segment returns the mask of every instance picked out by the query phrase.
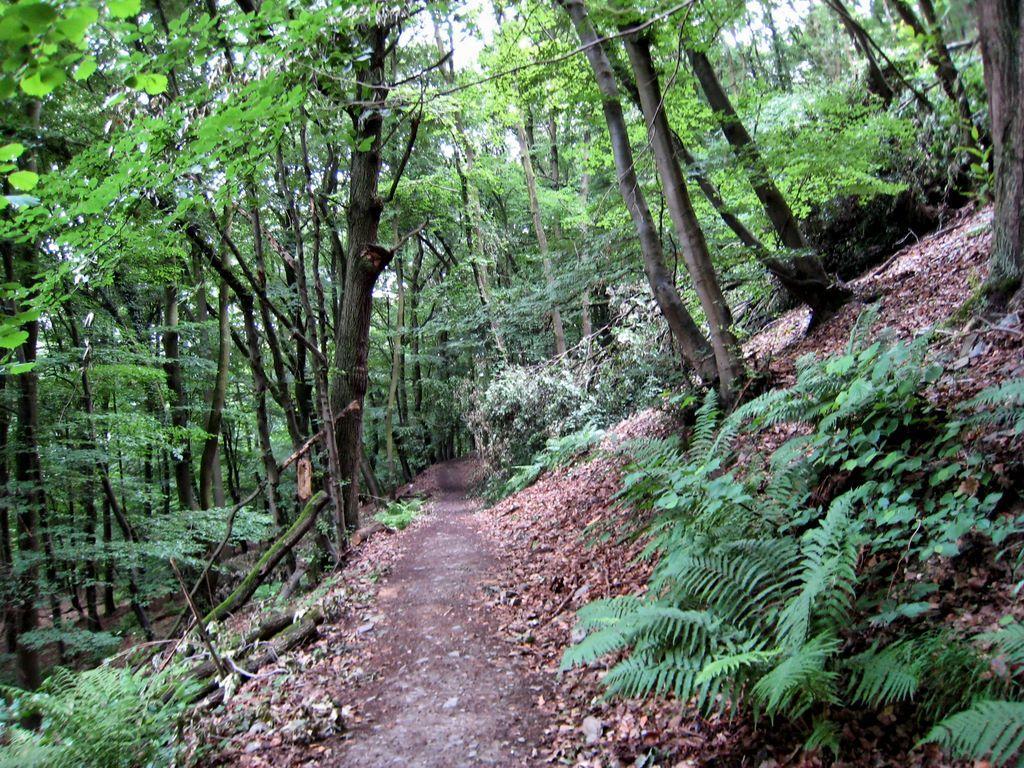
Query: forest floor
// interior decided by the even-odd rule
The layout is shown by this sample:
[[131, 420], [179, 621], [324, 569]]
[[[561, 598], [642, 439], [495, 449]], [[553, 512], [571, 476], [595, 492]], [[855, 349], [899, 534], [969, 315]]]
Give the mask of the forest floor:
[[[636, 558], [642, 544], [616, 535], [627, 512], [615, 500], [624, 459], [615, 446], [631, 438], [665, 435], [678, 427], [668, 413], [647, 409], [609, 429], [601, 449], [572, 466], [544, 473], [534, 485], [487, 510], [470, 493], [482, 470], [471, 459], [433, 466], [404, 491], [429, 497], [426, 514], [403, 533], [375, 536], [357, 550], [354, 560], [318, 600], [335, 607], [320, 639], [244, 685], [229, 706], [196, 721], [189, 738], [203, 764], [254, 766], [515, 766], [570, 765], [593, 768], [692, 768], [705, 765], [768, 768], [822, 765], [820, 758], [793, 748], [803, 742], [782, 728], [762, 728], [742, 718], [703, 718], [678, 700], [610, 701], [601, 696], [602, 665], [560, 673], [559, 662], [564, 649], [578, 640], [574, 612], [592, 599], [643, 591], [651, 563]], [[955, 375], [939, 382], [935, 397], [959, 401], [994, 381], [1024, 374], [1024, 330], [1019, 312], [993, 320], [951, 320], [984, 280], [990, 213], [962, 214], [941, 231], [907, 248], [851, 285], [858, 298], [831, 320], [807, 334], [805, 311], [789, 312], [745, 344], [750, 362], [780, 385], [792, 380], [795, 359], [806, 353], [827, 356], [842, 349], [859, 314], [869, 305], [879, 310], [871, 334], [887, 328], [902, 338], [939, 326], [937, 353]], [[884, 714], [875, 721], [850, 722], [844, 741], [861, 745], [837, 765], [949, 766], [932, 747], [905, 751], [906, 734]], [[770, 436], [753, 450], [768, 452], [786, 436]], [[994, 599], [1005, 590], [994, 577], [985, 588]], [[987, 622], [993, 617], [981, 612], [971, 620]]]
[[[422, 766], [426, 768], [456, 766], [519, 766], [537, 763], [543, 725], [535, 701], [551, 683], [535, 675], [503, 639], [495, 615], [489, 608], [487, 586], [503, 570], [494, 546], [480, 530], [478, 513], [483, 503], [469, 494], [481, 468], [475, 461], [465, 459], [436, 465], [405, 490], [430, 496], [424, 516], [398, 536], [378, 536], [358, 557], [364, 567], [372, 559], [389, 563], [371, 573], [372, 597], [340, 627], [334, 627], [296, 665], [301, 674], [292, 676], [276, 692], [270, 677], [246, 689], [207, 735], [223, 740], [221, 748], [204, 760], [209, 763], [249, 766]], [[326, 668], [345, 657], [333, 681], [324, 675]], [[322, 719], [334, 724], [325, 730]]]

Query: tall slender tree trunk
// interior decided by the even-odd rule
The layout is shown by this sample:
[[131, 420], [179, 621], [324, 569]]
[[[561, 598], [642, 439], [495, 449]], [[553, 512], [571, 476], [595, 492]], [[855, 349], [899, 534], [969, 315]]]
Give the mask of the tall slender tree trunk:
[[890, 7], [912, 30], [917, 37], [921, 38], [929, 62], [935, 70], [936, 77], [946, 96], [956, 106], [962, 126], [960, 141], [966, 146], [978, 146], [972, 135], [972, 129], [977, 127], [969, 99], [949, 50], [933, 5], [930, 0], [918, 0], [924, 19], [923, 22], [906, 0], [887, 0]]
[[95, 489], [94, 474], [90, 471], [87, 476], [87, 481], [84, 488], [84, 517], [83, 530], [86, 548], [89, 553], [84, 562], [85, 585], [84, 589], [87, 615], [87, 625], [90, 631], [102, 631], [102, 624], [98, 610], [97, 589], [99, 577], [97, 565], [94, 555], [98, 544], [96, 536], [97, 518], [97, 510], [95, 500]]
[[217, 471], [220, 462], [219, 451], [219, 441], [223, 411], [225, 405], [229, 371], [231, 343], [229, 317], [229, 290], [225, 281], [221, 280], [218, 291], [218, 341], [217, 372], [211, 395], [211, 400], [205, 426], [207, 434], [200, 460], [200, 503], [203, 509], [224, 505], [223, 486], [217, 483]]
[[[127, 516], [124, 502], [118, 500], [111, 477], [109, 464], [104, 458], [95, 464], [101, 488], [108, 505], [109, 511], [118, 525], [126, 543], [136, 545], [141, 542]], [[98, 453], [100, 448], [95, 426], [95, 409], [88, 368], [90, 360], [90, 348], [86, 346], [81, 363], [82, 406], [87, 418], [87, 431], [86, 442], [89, 449]], [[146, 611], [141, 600], [139, 586], [140, 578], [137, 566], [131, 565], [128, 568], [128, 584], [131, 607], [148, 641], [153, 639], [153, 630]], [[72, 344], [77, 348], [82, 347], [77, 326], [73, 317], [68, 316]], [[103, 451], [104, 456], [109, 453], [109, 449], [106, 445]]]
[[104, 615], [109, 618], [116, 613], [116, 605], [114, 593], [115, 567], [111, 550], [113, 530], [111, 510], [109, 501], [104, 495], [103, 500], [103, 512], [102, 525], [104, 560], [103, 595]]
[[[38, 375], [35, 369], [40, 325], [38, 319], [33, 319], [21, 326], [27, 337], [16, 351], [18, 363], [26, 364], [29, 368], [16, 376], [17, 392], [14, 461], [14, 475], [16, 494], [15, 532], [18, 552], [26, 561], [17, 584], [18, 595], [14, 615], [17, 635], [16, 654], [20, 683], [26, 689], [35, 689], [41, 681], [41, 669], [38, 649], [22, 640], [24, 635], [38, 628], [39, 616], [36, 601], [39, 591], [39, 572], [36, 560], [41, 552], [41, 531], [45, 523], [45, 500], [38, 437]], [[26, 284], [32, 290], [35, 279], [37, 256], [34, 243], [18, 249], [23, 257], [23, 274], [27, 276]], [[8, 239], [3, 244], [4, 273], [8, 282], [16, 282], [18, 275], [14, 261], [15, 247]], [[32, 132], [38, 135], [41, 115], [41, 102], [33, 101], [28, 105], [27, 116]], [[26, 170], [38, 172], [38, 159], [34, 151], [27, 156]]]
[[1024, 11], [1019, 0], [975, 0], [986, 87], [988, 91], [994, 165], [994, 201], [993, 240], [987, 289], [991, 300], [996, 306], [1004, 305], [1020, 288], [1024, 274], [1024, 139]]
[[402, 376], [402, 355], [403, 335], [405, 319], [405, 291], [401, 260], [396, 260], [395, 265], [396, 283], [397, 287], [395, 328], [393, 334], [392, 361], [385, 420], [386, 452], [388, 465], [389, 479], [393, 486], [397, 486], [395, 467], [395, 439], [394, 428], [395, 412], [397, 408], [399, 382]]
[[[164, 292], [164, 300], [165, 308], [163, 340], [165, 357], [164, 367], [171, 396], [171, 420], [173, 428], [182, 433], [188, 428], [188, 404], [180, 362], [180, 341], [177, 329], [178, 323], [178, 302], [177, 289], [173, 286], [167, 286]], [[174, 474], [180, 510], [192, 510], [196, 507], [192, 484], [191, 445], [187, 437], [182, 437], [174, 456]]]
[[[693, 180], [727, 227], [732, 230], [740, 241], [759, 255], [767, 254], [767, 248], [732, 211], [723, 198], [719, 190], [676, 132], [672, 131], [673, 148], [679, 163], [686, 171], [689, 178]], [[619, 62], [612, 62], [614, 71], [624, 89], [638, 108], [642, 109], [638, 90], [634, 81], [626, 67]]]
[[559, 0], [571, 18], [581, 43], [585, 46], [586, 55], [601, 93], [603, 110], [611, 141], [620, 191], [638, 233], [646, 275], [653, 294], [668, 324], [675, 342], [679, 345], [685, 362], [705, 386], [713, 385], [717, 377], [714, 355], [708, 343], [684, 305], [665, 262], [658, 231], [637, 178], [629, 139], [618, 90], [610, 63], [582, 0]]
[[720, 392], [724, 403], [733, 402], [744, 376], [744, 371], [739, 344], [733, 334], [731, 313], [717, 278], [704, 235], [692, 205], [674, 149], [673, 136], [667, 119], [658, 78], [651, 55], [649, 41], [641, 36], [629, 35], [625, 41], [628, 56], [633, 68], [657, 170], [660, 177], [671, 219], [680, 242], [683, 258], [709, 325], [711, 345], [714, 352]]
[[[706, 55], [701, 51], [688, 46], [686, 53], [692, 68], [728, 142], [745, 169], [751, 184], [782, 245], [794, 249], [807, 249], [807, 244], [788, 203], [772, 179], [760, 151], [740, 119]], [[765, 265], [795, 299], [808, 305], [812, 312], [812, 325], [824, 321], [851, 298], [852, 293], [826, 273], [818, 257], [813, 254], [802, 254], [785, 261], [773, 258], [764, 259]]]
[[536, 176], [531, 155], [531, 146], [524, 123], [520, 121], [517, 126], [520, 154], [525, 176], [530, 210], [537, 241], [541, 256], [544, 275], [548, 291], [556, 357], [566, 353], [565, 334], [560, 311], [557, 304], [553, 271], [546, 232], [544, 228], [538, 198]]
[[[589, 254], [589, 247], [587, 242], [589, 229], [587, 222], [587, 208], [589, 204], [590, 190], [590, 175], [588, 166], [590, 138], [589, 129], [584, 129], [583, 140], [587, 155], [584, 161], [580, 184], [580, 198], [584, 214], [583, 222], [581, 226], [581, 238], [584, 251], [584, 261], [591, 261]], [[587, 355], [590, 355], [590, 338], [593, 334], [593, 327], [591, 307], [590, 284], [588, 280], [584, 286], [581, 298], [581, 334], [587, 346]]]
[[857, 51], [864, 57], [868, 68], [867, 83], [868, 91], [879, 97], [886, 106], [890, 104], [895, 94], [880, 66], [872, 43], [863, 27], [857, 22], [841, 0], [824, 0], [827, 7], [836, 15]]
[[727, 141], [747, 172], [751, 184], [782, 245], [789, 248], [805, 248], [807, 244], [787, 202], [775, 184], [757, 147], [735, 110], [706, 54], [689, 46], [685, 51], [693, 71], [710, 106], [714, 112]]

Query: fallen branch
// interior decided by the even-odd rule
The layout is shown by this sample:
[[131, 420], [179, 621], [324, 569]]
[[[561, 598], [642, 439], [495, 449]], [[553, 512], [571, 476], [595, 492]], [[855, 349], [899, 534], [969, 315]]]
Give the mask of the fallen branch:
[[320, 490], [306, 505], [302, 512], [288, 530], [274, 542], [249, 572], [236, 589], [220, 604], [203, 617], [203, 624], [220, 620], [246, 603], [282, 560], [302, 539], [313, 526], [320, 511], [326, 504], [327, 494]]
[[[255, 672], [265, 665], [277, 660], [280, 656], [318, 637], [318, 628], [325, 618], [323, 611], [316, 607], [301, 620], [291, 625], [277, 636], [261, 654], [249, 660], [248, 666]], [[204, 706], [212, 708], [223, 702], [224, 690], [216, 679], [206, 685], [196, 694], [195, 701], [203, 701]], [[196, 668], [193, 673], [199, 680], [209, 677], [213, 674], [212, 665], [208, 663]]]

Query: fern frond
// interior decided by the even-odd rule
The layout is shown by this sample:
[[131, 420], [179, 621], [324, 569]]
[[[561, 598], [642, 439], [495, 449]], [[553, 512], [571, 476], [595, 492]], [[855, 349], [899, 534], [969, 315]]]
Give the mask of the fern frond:
[[977, 425], [995, 425], [1011, 427], [1017, 435], [1024, 432], [1024, 378], [1016, 378], [988, 388], [961, 404], [960, 408], [969, 414], [967, 423]]
[[720, 415], [718, 396], [714, 389], [709, 389], [700, 408], [696, 411], [696, 419], [691, 435], [688, 455], [691, 460], [699, 460], [708, 455], [710, 449], [714, 442]]
[[880, 650], [874, 647], [848, 661], [852, 674], [849, 684], [850, 696], [853, 702], [879, 707], [892, 703], [911, 699], [919, 688], [922, 674], [928, 665], [930, 650], [925, 642], [913, 638], [894, 643]]
[[812, 730], [805, 742], [804, 749], [808, 751], [824, 748], [828, 748], [836, 758], [839, 754], [840, 729], [835, 722], [823, 718], [819, 718], [814, 721]]
[[777, 629], [780, 645], [790, 648], [801, 646], [819, 618], [830, 629], [838, 629], [846, 624], [857, 581], [856, 567], [859, 550], [859, 529], [849, 515], [849, 501], [852, 491], [834, 501], [819, 525], [806, 533], [802, 541], [803, 556], [796, 575], [797, 590], [780, 613]]
[[921, 743], [935, 742], [955, 756], [974, 759], [988, 759], [997, 766], [1008, 764], [1018, 756], [1024, 743], [1024, 702], [983, 700], [977, 702], [968, 709], [953, 715], [936, 724]]
[[841, 643], [835, 636], [823, 635], [814, 638], [785, 657], [756, 683], [752, 690], [753, 697], [763, 706], [766, 713], [771, 716], [783, 711], [790, 717], [798, 717], [814, 704], [820, 702], [837, 703], [838, 699], [836, 691], [838, 673], [825, 667], [827, 663], [839, 650]]
[[1008, 662], [1014, 665], [1024, 665], [1024, 624], [1015, 621], [997, 630], [980, 635], [979, 639], [986, 642], [990, 642], [999, 652], [1005, 655]]

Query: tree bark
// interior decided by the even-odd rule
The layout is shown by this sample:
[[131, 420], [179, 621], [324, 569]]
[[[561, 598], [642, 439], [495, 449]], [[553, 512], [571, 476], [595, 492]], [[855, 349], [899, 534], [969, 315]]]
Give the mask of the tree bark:
[[716, 362], [720, 394], [725, 403], [733, 402], [744, 377], [744, 369], [739, 345], [732, 331], [731, 313], [718, 281], [704, 235], [692, 205], [674, 149], [673, 137], [667, 119], [658, 78], [651, 55], [649, 40], [637, 35], [629, 35], [625, 40], [628, 57], [633, 68], [656, 167], [660, 177], [671, 219], [680, 242], [683, 258], [709, 325], [711, 344]]
[[956, 106], [963, 127], [960, 140], [963, 145], [975, 147], [979, 144], [972, 136], [972, 129], [977, 127], [966, 90], [963, 86], [944, 37], [931, 0], [918, 0], [925, 20], [920, 19], [906, 0], [888, 0], [890, 7], [912, 30], [917, 37], [921, 38], [929, 62], [935, 70], [936, 77], [948, 99]]
[[782, 245], [788, 248], [805, 248], [807, 244], [787, 202], [773, 181], [756, 145], [740, 119], [705, 53], [688, 46], [686, 53], [694, 73], [709, 104], [714, 111], [720, 127], [732, 149], [746, 170], [752, 186]]
[[1020, 289], [1024, 272], [1024, 138], [1024, 15], [1019, 0], [975, 0], [986, 87], [988, 91], [994, 165], [994, 202], [993, 239], [987, 288], [990, 299], [995, 306], [1003, 306]]
[[358, 71], [362, 100], [370, 105], [350, 107], [355, 143], [350, 163], [347, 221], [347, 248], [343, 299], [340, 316], [336, 322], [335, 380], [332, 401], [336, 414], [349, 403], [356, 403], [358, 408], [350, 411], [339, 421], [336, 438], [341, 465], [341, 479], [346, 485], [343, 490], [343, 516], [334, 522], [340, 548], [349, 531], [358, 528], [359, 457], [363, 422], [363, 405], [368, 383], [369, 332], [373, 288], [379, 276], [391, 261], [394, 253], [378, 244], [378, 231], [384, 203], [378, 191], [381, 163], [381, 139], [384, 119], [382, 111], [389, 89], [385, 82], [385, 61], [388, 49], [389, 30], [379, 25], [366, 30], [369, 57]]
[[645, 271], [650, 287], [686, 363], [704, 386], [713, 386], [717, 376], [713, 352], [680, 298], [670, 272], [665, 264], [663, 251], [657, 229], [636, 175], [631, 148], [618, 90], [610, 63], [582, 0], [558, 0], [571, 18], [581, 43], [586, 47], [586, 55], [600, 90], [603, 110], [611, 141], [620, 191], [638, 233]]
[[204, 443], [200, 464], [200, 502], [203, 509], [224, 505], [223, 490], [221, 485], [218, 498], [216, 478], [216, 470], [219, 464], [219, 441], [223, 411], [225, 403], [229, 372], [231, 339], [228, 310], [229, 306], [229, 290], [226, 282], [221, 279], [218, 292], [218, 325], [219, 331], [218, 344], [217, 371], [205, 427], [208, 436]]
[[397, 486], [395, 467], [395, 441], [394, 428], [395, 412], [397, 405], [399, 382], [402, 375], [402, 356], [403, 332], [405, 320], [405, 290], [401, 264], [401, 260], [396, 260], [395, 265], [396, 283], [397, 287], [395, 328], [393, 333], [391, 371], [385, 420], [386, 453], [388, 465], [389, 481], [393, 487]]
[[556, 301], [554, 276], [547, 237], [543, 224], [537, 192], [536, 176], [531, 155], [531, 147], [524, 123], [520, 121], [517, 126], [520, 155], [526, 181], [530, 211], [541, 256], [544, 276], [548, 292], [555, 348], [555, 355], [560, 357], [565, 354], [566, 348], [564, 328], [560, 311]]
[[[173, 428], [183, 433], [188, 427], [188, 403], [180, 363], [180, 341], [177, 329], [178, 323], [178, 302], [177, 289], [173, 286], [167, 286], [164, 291], [165, 309], [163, 340], [165, 356], [164, 370], [166, 374], [168, 387], [171, 393], [171, 420]], [[175, 481], [180, 510], [192, 510], [196, 507], [192, 484], [191, 448], [189, 439], [182, 435], [173, 460]]]
[[855, 20], [850, 12], [840, 0], [825, 0], [825, 4], [837, 17], [850, 38], [855, 48], [866, 60], [868, 69], [868, 91], [881, 99], [884, 105], [888, 106], [891, 102], [895, 95], [878, 62], [872, 43], [863, 27]]
[[[782, 245], [787, 248], [806, 249], [807, 245], [789, 205], [770, 176], [767, 166], [756, 145], [740, 119], [706, 55], [692, 48], [687, 48], [686, 53], [692, 68], [728, 142], [746, 170], [750, 182]], [[813, 254], [804, 254], [786, 261], [766, 257], [763, 262], [794, 298], [810, 307], [812, 326], [825, 320], [850, 299], [852, 293], [826, 273], [818, 257]]]

